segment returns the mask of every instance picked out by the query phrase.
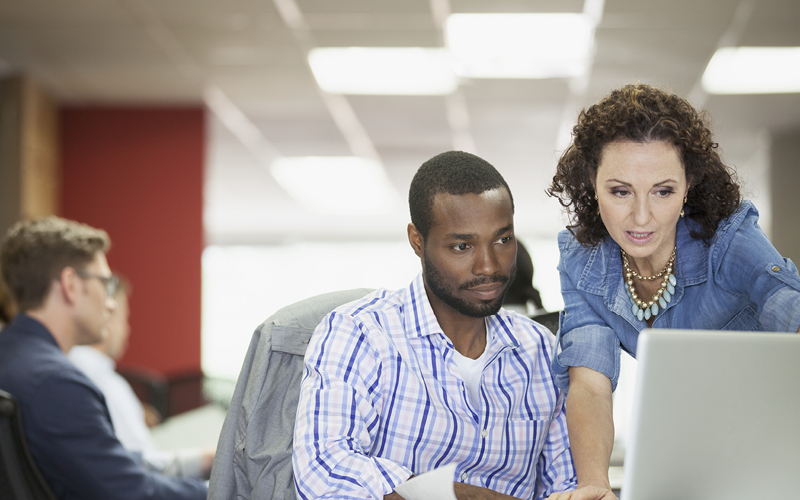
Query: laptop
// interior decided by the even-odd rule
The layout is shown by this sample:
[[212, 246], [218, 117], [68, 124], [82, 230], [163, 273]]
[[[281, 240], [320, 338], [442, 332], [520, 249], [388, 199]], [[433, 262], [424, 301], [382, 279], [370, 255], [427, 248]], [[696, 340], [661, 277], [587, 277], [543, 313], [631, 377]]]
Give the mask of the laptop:
[[637, 348], [638, 368], [631, 432], [625, 458], [621, 500], [751, 500], [757, 498], [800, 498], [800, 334], [682, 330], [646, 330], [640, 335]]

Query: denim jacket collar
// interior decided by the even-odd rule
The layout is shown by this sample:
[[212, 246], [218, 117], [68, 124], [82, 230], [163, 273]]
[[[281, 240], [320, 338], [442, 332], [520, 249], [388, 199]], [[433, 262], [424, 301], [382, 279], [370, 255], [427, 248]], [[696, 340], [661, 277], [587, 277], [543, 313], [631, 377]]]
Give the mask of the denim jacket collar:
[[[630, 303], [626, 294], [619, 246], [611, 237], [607, 237], [594, 247], [576, 285], [578, 290], [588, 293], [605, 297], [604, 302], [608, 309], [623, 317], [638, 329], [646, 327], [645, 323], [638, 320], [632, 312]], [[697, 224], [689, 218], [678, 221], [676, 236], [677, 247], [675, 273], [677, 280], [676, 291], [668, 309], [679, 303], [684, 293], [684, 287], [703, 283], [708, 280], [709, 266], [709, 247], [704, 244], [702, 240], [691, 238], [689, 226]]]

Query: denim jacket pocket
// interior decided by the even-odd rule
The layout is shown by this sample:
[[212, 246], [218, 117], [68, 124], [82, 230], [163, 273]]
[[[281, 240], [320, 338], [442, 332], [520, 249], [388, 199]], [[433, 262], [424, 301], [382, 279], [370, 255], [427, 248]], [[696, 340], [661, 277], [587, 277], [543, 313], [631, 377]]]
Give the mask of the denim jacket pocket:
[[720, 330], [729, 331], [754, 331], [760, 329], [759, 321], [759, 317], [756, 311], [749, 305], [748, 305], [738, 313], [726, 324]]

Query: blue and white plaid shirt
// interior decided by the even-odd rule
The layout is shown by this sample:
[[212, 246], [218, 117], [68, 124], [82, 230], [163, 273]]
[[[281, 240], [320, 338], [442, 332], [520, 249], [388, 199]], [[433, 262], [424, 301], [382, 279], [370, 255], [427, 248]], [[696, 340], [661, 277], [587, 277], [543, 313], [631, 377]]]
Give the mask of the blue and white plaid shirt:
[[299, 499], [339, 498], [380, 499], [409, 478], [454, 462], [457, 467], [455, 480], [525, 499], [544, 498], [552, 493], [575, 489], [576, 481], [567, 434], [566, 420], [549, 367], [555, 338], [548, 330], [520, 315], [503, 310], [486, 320], [489, 329], [488, 360], [483, 372], [480, 408], [473, 404], [453, 358], [454, 346], [441, 330], [427, 297], [420, 274], [408, 288], [393, 292], [382, 289], [332, 311], [317, 328], [307, 351], [295, 430], [293, 464]]

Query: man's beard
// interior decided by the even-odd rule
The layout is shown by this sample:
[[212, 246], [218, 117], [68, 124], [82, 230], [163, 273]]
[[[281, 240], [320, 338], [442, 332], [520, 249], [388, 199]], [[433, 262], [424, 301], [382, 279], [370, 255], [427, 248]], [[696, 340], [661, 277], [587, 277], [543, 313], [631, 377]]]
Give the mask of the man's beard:
[[503, 303], [504, 298], [510, 284], [516, 276], [516, 264], [513, 265], [510, 271], [510, 276], [496, 275], [477, 278], [469, 282], [459, 285], [458, 289], [462, 291], [472, 287], [488, 283], [501, 283], [505, 285], [500, 295], [492, 301], [484, 301], [480, 304], [473, 304], [455, 295], [451, 287], [446, 284], [444, 279], [425, 254], [423, 258], [424, 263], [423, 274], [426, 283], [431, 292], [441, 300], [461, 314], [475, 318], [481, 318], [497, 314]]

